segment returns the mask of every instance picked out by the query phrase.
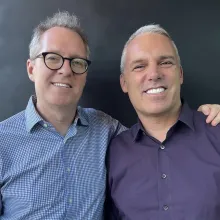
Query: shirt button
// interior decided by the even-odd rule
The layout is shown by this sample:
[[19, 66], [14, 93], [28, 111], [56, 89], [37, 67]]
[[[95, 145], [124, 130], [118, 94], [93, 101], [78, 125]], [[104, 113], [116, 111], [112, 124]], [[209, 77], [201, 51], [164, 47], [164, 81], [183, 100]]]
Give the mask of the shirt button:
[[169, 208], [167, 205], [164, 205], [163, 208], [166, 212]]
[[43, 125], [46, 129], [48, 126], [45, 122]]
[[162, 179], [164, 179], [168, 176], [166, 174], [162, 174], [161, 178], [162, 176]]
[[67, 168], [67, 171], [70, 172], [70, 168]]
[[72, 199], [69, 199], [69, 203], [71, 204], [72, 203]]
[[166, 148], [164, 147], [166, 146], [162, 145], [161, 144], [160, 149], [164, 150]]

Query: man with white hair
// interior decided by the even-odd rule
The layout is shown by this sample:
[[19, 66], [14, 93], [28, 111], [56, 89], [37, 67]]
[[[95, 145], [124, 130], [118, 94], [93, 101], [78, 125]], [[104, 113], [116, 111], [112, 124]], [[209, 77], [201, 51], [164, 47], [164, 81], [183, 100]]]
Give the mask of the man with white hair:
[[[78, 22], [77, 17], [66, 12], [60, 12], [38, 25], [34, 31], [30, 45], [30, 57], [27, 62], [27, 70], [30, 80], [34, 82], [36, 95], [31, 97], [25, 110], [0, 123], [0, 137], [1, 141], [0, 156], [1, 216], [1, 220], [75, 220], [101, 220], [103, 216], [103, 206], [105, 199], [106, 173], [105, 162], [106, 149], [112, 138], [125, 129], [119, 122], [102, 112], [92, 109], [85, 109], [78, 106], [78, 102], [82, 94], [86, 81], [87, 74], [90, 63], [88, 42]], [[219, 121], [219, 106], [212, 106], [212, 109], [206, 106], [210, 110], [211, 120], [217, 115], [215, 120]]]
[[137, 123], [128, 130], [123, 132], [113, 139], [109, 147], [109, 152], [107, 157], [108, 179], [109, 212], [108, 216], [113, 219], [128, 220], [220, 220], [220, 126], [213, 127], [205, 123], [205, 116], [199, 112], [192, 110], [180, 96], [180, 91], [183, 80], [183, 72], [177, 48], [168, 33], [158, 25], [148, 25], [139, 29], [133, 34], [125, 45], [121, 60], [121, 74], [120, 81], [123, 92], [127, 93], [139, 119]]

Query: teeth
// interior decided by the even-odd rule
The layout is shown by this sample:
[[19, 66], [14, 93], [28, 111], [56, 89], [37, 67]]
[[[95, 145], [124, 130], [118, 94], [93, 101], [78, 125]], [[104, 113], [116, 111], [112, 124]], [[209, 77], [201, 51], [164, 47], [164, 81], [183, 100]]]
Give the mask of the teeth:
[[163, 88], [158, 88], [156, 89], [151, 89], [146, 92], [150, 94], [155, 94], [160, 93], [166, 90]]
[[53, 85], [60, 87], [70, 88], [70, 86], [66, 84], [60, 83], [53, 83]]

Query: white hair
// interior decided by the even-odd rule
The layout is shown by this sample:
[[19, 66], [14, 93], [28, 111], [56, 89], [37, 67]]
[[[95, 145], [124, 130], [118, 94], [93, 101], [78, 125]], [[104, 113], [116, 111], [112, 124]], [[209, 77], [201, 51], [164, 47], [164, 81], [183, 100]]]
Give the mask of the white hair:
[[120, 66], [121, 72], [122, 74], [124, 71], [125, 62], [127, 49], [128, 44], [136, 37], [142, 34], [147, 33], [154, 33], [162, 35], [168, 37], [173, 45], [174, 48], [176, 53], [179, 65], [181, 65], [180, 57], [178, 51], [178, 50], [174, 42], [166, 30], [161, 27], [160, 25], [150, 24], [151, 25], [146, 25], [140, 28], [130, 36], [130, 37], [126, 43], [124, 47], [122, 53]]
[[48, 17], [45, 21], [43, 21], [34, 29], [30, 44], [29, 45], [29, 53], [30, 59], [34, 59], [38, 54], [40, 49], [40, 39], [43, 33], [53, 27], [64, 27], [69, 29], [79, 34], [82, 39], [84, 43], [86, 48], [87, 58], [89, 58], [90, 52], [87, 38], [82, 29], [80, 26], [79, 19], [74, 14], [70, 15], [69, 12], [65, 11], [63, 12], [59, 12], [55, 13], [52, 17]]

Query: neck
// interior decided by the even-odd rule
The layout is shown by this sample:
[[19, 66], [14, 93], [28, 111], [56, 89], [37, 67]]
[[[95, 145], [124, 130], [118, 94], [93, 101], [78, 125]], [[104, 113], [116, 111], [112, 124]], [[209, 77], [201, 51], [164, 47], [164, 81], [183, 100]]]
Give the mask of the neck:
[[151, 136], [155, 138], [161, 142], [163, 142], [166, 138], [167, 133], [172, 126], [177, 122], [180, 113], [181, 105], [181, 104], [174, 108], [173, 109], [173, 110], [169, 112], [164, 113], [159, 115], [142, 115], [140, 114], [138, 115], [141, 122], [146, 132], [148, 132]]
[[61, 106], [47, 105], [47, 106], [42, 104], [39, 100], [39, 103], [37, 100], [36, 108], [38, 112], [42, 117], [42, 118], [50, 123], [54, 126], [58, 133], [59, 133], [63, 136], [65, 136], [67, 132], [75, 117], [76, 113], [76, 106]]

